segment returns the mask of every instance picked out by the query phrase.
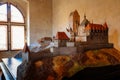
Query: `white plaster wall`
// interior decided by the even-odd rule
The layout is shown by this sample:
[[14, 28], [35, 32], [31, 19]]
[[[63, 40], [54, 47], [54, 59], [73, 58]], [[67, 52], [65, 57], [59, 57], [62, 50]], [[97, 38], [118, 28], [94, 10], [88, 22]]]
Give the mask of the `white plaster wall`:
[[51, 37], [52, 35], [52, 0], [29, 0], [30, 6], [30, 41], [31, 43], [36, 41], [42, 37], [49, 36]]

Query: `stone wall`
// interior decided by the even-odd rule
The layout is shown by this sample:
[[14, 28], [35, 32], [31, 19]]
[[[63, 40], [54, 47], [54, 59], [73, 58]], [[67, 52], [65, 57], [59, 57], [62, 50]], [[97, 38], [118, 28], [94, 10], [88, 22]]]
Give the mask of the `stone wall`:
[[108, 30], [104, 31], [98, 31], [100, 32], [96, 31], [92, 31], [91, 29], [90, 34], [91, 35], [87, 36], [87, 43], [100, 44], [104, 44], [108, 43]]
[[86, 51], [90, 50], [94, 50], [106, 48], [113, 48], [114, 47], [112, 43], [107, 43], [105, 44], [80, 44], [77, 48], [77, 52], [80, 53], [84, 53]]

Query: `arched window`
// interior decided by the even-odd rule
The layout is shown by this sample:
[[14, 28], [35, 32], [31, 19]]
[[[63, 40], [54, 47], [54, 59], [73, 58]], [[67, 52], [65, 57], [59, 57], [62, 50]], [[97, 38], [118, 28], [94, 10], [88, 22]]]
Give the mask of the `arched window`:
[[24, 18], [21, 12], [17, 7], [10, 3], [3, 3], [5, 4], [0, 4], [0, 51], [3, 50], [18, 50], [23, 48], [25, 39], [25, 23]]

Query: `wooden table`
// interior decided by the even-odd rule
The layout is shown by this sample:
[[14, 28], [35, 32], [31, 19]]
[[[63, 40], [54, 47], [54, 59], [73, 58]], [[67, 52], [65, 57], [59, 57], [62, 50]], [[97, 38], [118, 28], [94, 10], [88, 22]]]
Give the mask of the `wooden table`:
[[17, 67], [22, 63], [22, 59], [20, 58], [3, 58], [1, 64], [0, 65], [3, 73], [6, 80], [16, 80], [17, 76]]

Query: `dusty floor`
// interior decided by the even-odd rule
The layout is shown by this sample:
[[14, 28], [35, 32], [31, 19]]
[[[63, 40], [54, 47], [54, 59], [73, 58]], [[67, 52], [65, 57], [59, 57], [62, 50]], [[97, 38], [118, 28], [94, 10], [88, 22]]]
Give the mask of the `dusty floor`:
[[13, 57], [19, 52], [17, 51], [11, 51], [13, 52], [10, 51], [6, 52], [0, 52], [0, 62], [2, 58], [6, 58]]

